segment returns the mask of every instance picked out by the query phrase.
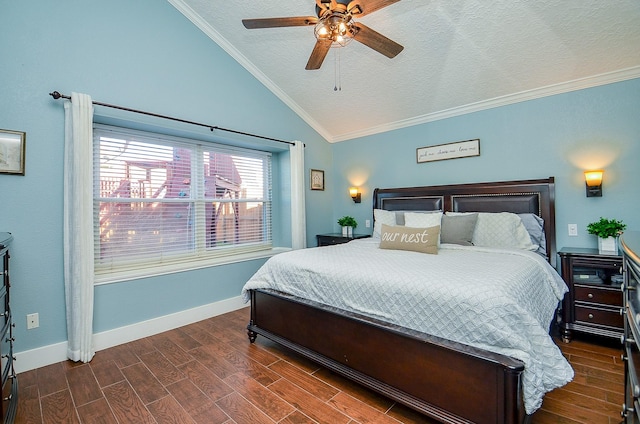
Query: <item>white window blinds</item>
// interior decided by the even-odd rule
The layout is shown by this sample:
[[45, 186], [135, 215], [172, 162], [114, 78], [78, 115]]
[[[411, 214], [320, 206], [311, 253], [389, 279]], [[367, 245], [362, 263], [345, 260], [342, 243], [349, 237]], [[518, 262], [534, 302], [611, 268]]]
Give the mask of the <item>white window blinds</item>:
[[245, 149], [233, 148], [212, 143], [97, 125], [94, 130], [94, 203], [95, 275], [152, 267], [160, 265], [198, 261], [224, 255], [233, 255], [271, 248], [271, 157], [269, 153]]

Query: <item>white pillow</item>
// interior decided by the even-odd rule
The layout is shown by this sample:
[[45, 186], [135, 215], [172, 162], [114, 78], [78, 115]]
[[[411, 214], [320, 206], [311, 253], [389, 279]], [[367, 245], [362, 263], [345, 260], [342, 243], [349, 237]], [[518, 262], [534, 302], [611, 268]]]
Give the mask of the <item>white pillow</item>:
[[381, 238], [381, 232], [382, 224], [392, 226], [396, 226], [396, 215], [394, 211], [390, 211], [379, 209], [374, 209], [374, 225], [373, 238]]
[[[418, 228], [425, 228], [437, 226], [441, 225], [442, 212], [425, 213], [413, 212], [405, 212], [404, 216], [405, 222], [405, 226], [409, 227]], [[438, 248], [440, 245], [440, 238], [438, 235]]]
[[[516, 214], [507, 212], [493, 213], [483, 213], [479, 213], [472, 241], [475, 246], [499, 248], [512, 249], [536, 250], [538, 246], [532, 243], [530, 236], [520, 217]], [[465, 213], [446, 212], [449, 215], [464, 215]]]

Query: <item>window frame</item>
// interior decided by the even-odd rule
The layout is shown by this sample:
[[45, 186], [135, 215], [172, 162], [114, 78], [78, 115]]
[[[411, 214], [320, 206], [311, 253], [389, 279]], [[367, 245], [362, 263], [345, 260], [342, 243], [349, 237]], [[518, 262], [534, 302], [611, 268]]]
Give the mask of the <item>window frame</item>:
[[[94, 284], [101, 284], [154, 276], [269, 257], [290, 249], [284, 248], [274, 248], [272, 231], [273, 223], [273, 158], [271, 152], [251, 148], [231, 146], [213, 141], [188, 137], [174, 136], [155, 131], [144, 131], [118, 126], [94, 123], [94, 153], [93, 194], [94, 214], [93, 227], [96, 250], [94, 273]], [[207, 247], [204, 234], [204, 213], [195, 214], [203, 219], [194, 221], [194, 243], [198, 243], [195, 252], [176, 255], [165, 261], [148, 263], [144, 259], [123, 265], [105, 267], [99, 265], [100, 227], [99, 205], [104, 198], [100, 198], [100, 138], [108, 134], [121, 137], [136, 138], [168, 146], [183, 145], [189, 148], [192, 156], [191, 167], [191, 176], [198, 178], [204, 175], [203, 152], [218, 152], [261, 159], [267, 165], [263, 171], [263, 197], [259, 199], [227, 199], [215, 198], [215, 202], [230, 203], [250, 202], [263, 204], [261, 231], [265, 233], [266, 241], [249, 248], [250, 243], [243, 243], [229, 247]], [[213, 199], [204, 197], [203, 181], [195, 183], [197, 193], [191, 193], [187, 200], [203, 210], [205, 204]], [[129, 200], [133, 202], [141, 199]]]

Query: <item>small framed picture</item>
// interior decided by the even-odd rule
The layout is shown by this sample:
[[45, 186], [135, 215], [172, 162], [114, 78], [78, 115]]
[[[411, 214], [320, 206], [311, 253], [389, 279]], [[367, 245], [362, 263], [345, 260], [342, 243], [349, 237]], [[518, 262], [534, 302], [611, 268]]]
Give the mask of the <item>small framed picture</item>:
[[25, 153], [26, 133], [17, 131], [3, 130], [0, 129], [0, 173], [21, 175], [25, 175]]
[[311, 169], [310, 172], [311, 190], [324, 190], [324, 171], [320, 170]]

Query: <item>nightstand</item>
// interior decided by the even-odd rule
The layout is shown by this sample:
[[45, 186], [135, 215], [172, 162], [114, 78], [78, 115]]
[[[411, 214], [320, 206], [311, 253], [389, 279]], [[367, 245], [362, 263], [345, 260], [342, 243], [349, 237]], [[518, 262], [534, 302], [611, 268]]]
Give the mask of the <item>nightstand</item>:
[[623, 297], [621, 288], [622, 282], [622, 257], [618, 255], [600, 255], [597, 249], [579, 248], [563, 248], [560, 252], [562, 276], [570, 290], [563, 299], [562, 321], [561, 325], [563, 341], [570, 342], [573, 332], [578, 332], [619, 339], [624, 332]]
[[370, 235], [358, 234], [354, 234], [351, 236], [343, 236], [342, 233], [329, 233], [327, 234], [320, 234], [316, 235], [317, 241], [317, 246], [324, 246], [335, 245], [339, 244], [346, 243], [352, 240], [370, 237]]

